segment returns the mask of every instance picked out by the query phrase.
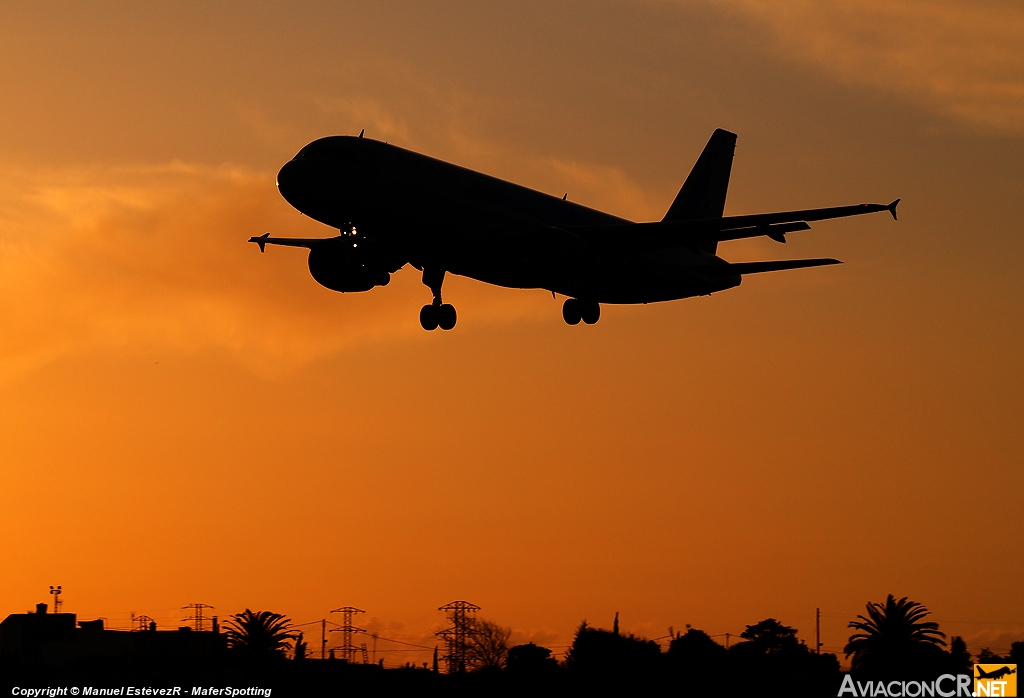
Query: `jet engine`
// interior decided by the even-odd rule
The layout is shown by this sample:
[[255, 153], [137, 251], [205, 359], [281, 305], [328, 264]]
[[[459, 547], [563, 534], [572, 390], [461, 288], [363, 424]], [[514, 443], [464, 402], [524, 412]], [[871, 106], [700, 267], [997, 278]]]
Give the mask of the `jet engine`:
[[390, 280], [390, 274], [401, 267], [403, 263], [388, 259], [387, 255], [376, 253], [368, 246], [362, 246], [348, 237], [328, 239], [311, 248], [308, 258], [308, 267], [313, 279], [328, 289], [340, 292], [365, 292], [376, 286], [386, 286]]

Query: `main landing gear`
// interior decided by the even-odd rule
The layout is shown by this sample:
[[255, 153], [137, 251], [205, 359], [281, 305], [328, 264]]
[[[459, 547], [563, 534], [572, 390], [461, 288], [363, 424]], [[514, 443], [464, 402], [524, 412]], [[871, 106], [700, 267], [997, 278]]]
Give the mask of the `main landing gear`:
[[570, 298], [564, 301], [562, 312], [564, 321], [570, 325], [577, 325], [582, 320], [585, 324], [592, 325], [598, 322], [600, 315], [600, 303], [572, 298]]
[[439, 327], [444, 330], [451, 330], [456, 325], [457, 317], [456, 310], [453, 305], [442, 303], [441, 291], [445, 270], [423, 268], [423, 282], [431, 290], [433, 297], [432, 303], [421, 308], [420, 315], [421, 326], [426, 330], [431, 331]]

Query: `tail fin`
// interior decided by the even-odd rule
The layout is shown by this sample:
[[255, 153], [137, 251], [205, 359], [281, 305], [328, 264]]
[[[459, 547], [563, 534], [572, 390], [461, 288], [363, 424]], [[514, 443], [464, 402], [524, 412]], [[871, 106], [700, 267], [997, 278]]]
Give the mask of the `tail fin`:
[[[725, 203], [737, 136], [733, 133], [717, 128], [712, 135], [665, 216], [663, 221], [679, 221], [722, 217]], [[718, 241], [709, 241], [702, 246], [703, 251], [715, 253]]]

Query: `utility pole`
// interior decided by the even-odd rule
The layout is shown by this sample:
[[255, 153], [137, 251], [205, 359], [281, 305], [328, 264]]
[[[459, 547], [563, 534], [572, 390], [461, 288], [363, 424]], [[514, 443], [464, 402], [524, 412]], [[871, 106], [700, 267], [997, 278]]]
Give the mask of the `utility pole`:
[[199, 631], [204, 631], [204, 621], [209, 619], [203, 615], [203, 609], [213, 609], [213, 606], [201, 603], [194, 603], [182, 607], [184, 611], [189, 609], [193, 610], [193, 615], [183, 619], [183, 622], [194, 622], [194, 630]]
[[326, 637], [326, 619], [324, 618], [321, 622], [322, 629], [321, 638], [321, 660], [325, 660], [326, 646], [327, 642]]
[[821, 644], [820, 627], [820, 608], [816, 608], [816, 653], [820, 655], [822, 643]]
[[448, 667], [448, 674], [465, 672], [469, 640], [476, 634], [475, 623], [475, 613], [480, 607], [465, 601], [455, 601], [438, 608], [445, 612], [452, 626], [434, 634], [447, 642], [447, 653], [445, 657]]
[[350, 664], [354, 663], [356, 652], [360, 649], [355, 646], [352, 641], [352, 636], [357, 633], [365, 632], [365, 629], [359, 628], [353, 625], [353, 614], [360, 614], [366, 612], [362, 610], [351, 606], [346, 606], [330, 611], [343, 614], [343, 622], [341, 628], [332, 631], [339, 631], [343, 633], [343, 646], [341, 647], [342, 657]]

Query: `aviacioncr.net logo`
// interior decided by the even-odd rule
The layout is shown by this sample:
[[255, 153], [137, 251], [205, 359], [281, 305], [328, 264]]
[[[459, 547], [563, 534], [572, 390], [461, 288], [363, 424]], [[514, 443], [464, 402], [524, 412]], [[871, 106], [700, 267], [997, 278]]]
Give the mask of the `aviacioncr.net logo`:
[[1013, 698], [1017, 696], [1017, 664], [975, 664], [974, 669], [974, 687], [973, 696], [986, 698], [990, 697]]
[[880, 681], [855, 681], [851, 674], [845, 674], [837, 697], [850, 696], [857, 698], [972, 698], [971, 676], [964, 674], [944, 674], [931, 681], [908, 681], [904, 680]]

